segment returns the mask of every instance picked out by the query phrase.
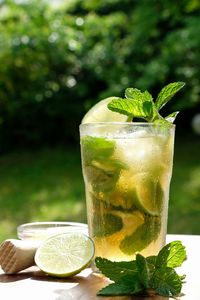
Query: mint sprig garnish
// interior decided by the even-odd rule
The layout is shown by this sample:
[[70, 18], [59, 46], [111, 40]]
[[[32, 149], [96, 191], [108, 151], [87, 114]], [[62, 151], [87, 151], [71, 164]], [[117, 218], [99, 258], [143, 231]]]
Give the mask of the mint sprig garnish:
[[173, 241], [162, 248], [157, 256], [153, 256], [145, 257], [140, 254], [136, 254], [136, 259], [129, 262], [113, 262], [104, 258], [96, 257], [95, 262], [98, 269], [107, 277], [114, 282], [99, 291], [97, 295], [102, 296], [130, 295], [137, 294], [148, 294], [148, 292], [153, 290], [156, 293], [162, 296], [170, 297], [174, 297], [179, 295], [181, 291], [183, 281], [186, 275], [178, 275], [174, 268], [179, 267], [186, 259], [186, 252], [185, 248], [180, 241]]
[[162, 88], [154, 102], [152, 95], [147, 91], [142, 92], [138, 89], [134, 88], [127, 88], [125, 91], [125, 98], [116, 98], [111, 101], [108, 105], [108, 109], [112, 111], [120, 113], [128, 116], [128, 122], [135, 118], [140, 118], [147, 122], [173, 123], [175, 119], [179, 112], [175, 112], [164, 118], [160, 114], [160, 110], [180, 89], [184, 87], [185, 83], [183, 82], [173, 82]]
[[178, 91], [184, 87], [185, 83], [183, 82], [173, 82], [175, 83], [171, 83], [164, 87], [162, 89], [158, 95], [158, 96], [155, 103], [157, 109], [159, 110], [175, 95]]
[[174, 112], [170, 114], [166, 117], [165, 116], [165, 120], [171, 123], [173, 123], [174, 122], [176, 118], [179, 113], [179, 111], [175, 111], [177, 112]]
[[120, 98], [112, 100], [108, 105], [108, 108], [113, 111], [126, 115], [129, 117], [133, 118], [134, 117], [141, 118], [147, 120], [147, 121], [151, 119], [153, 114], [153, 106], [151, 101], [141, 101], [143, 100], [139, 101], [128, 98], [128, 99], [127, 99]]

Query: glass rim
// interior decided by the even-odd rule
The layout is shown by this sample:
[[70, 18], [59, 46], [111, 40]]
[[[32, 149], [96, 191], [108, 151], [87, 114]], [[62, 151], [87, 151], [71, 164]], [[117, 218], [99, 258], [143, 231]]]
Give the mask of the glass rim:
[[22, 224], [16, 227], [18, 231], [32, 229], [32, 228], [37, 229], [52, 227], [68, 226], [87, 227], [87, 224], [83, 223], [76, 222], [72, 222], [56, 221], [46, 221], [42, 222], [31, 222]]
[[[145, 122], [92, 122], [90, 123], [84, 123], [79, 125], [80, 129], [81, 127], [94, 126], [107, 125], [105, 126], [114, 125], [124, 125], [139, 126], [148, 127], [152, 126], [161, 127], [165, 127], [165, 125], [161, 123]], [[175, 128], [176, 126], [177, 125], [169, 122], [168, 123], [167, 125], [171, 128]]]
[[88, 225], [84, 223], [76, 222], [72, 222], [52, 221], [47, 221], [45, 222], [34, 222], [26, 223], [22, 224], [17, 227], [17, 235], [19, 239], [23, 240], [33, 235], [31, 234], [37, 235], [37, 233], [39, 233], [43, 231], [45, 232], [47, 230], [65, 228], [67, 229], [71, 228], [75, 230], [79, 230], [77, 229], [84, 230], [88, 230]]

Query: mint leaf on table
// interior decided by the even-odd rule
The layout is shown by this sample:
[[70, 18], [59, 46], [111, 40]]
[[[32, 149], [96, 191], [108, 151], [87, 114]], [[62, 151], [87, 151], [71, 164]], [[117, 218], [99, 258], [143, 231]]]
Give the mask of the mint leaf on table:
[[142, 282], [144, 287], [147, 288], [149, 287], [149, 281], [151, 277], [152, 273], [154, 270], [154, 266], [150, 264], [148, 264], [148, 261], [142, 255], [138, 254], [136, 256], [136, 263], [138, 271], [138, 276], [140, 280], [140, 282]]
[[174, 268], [179, 266], [186, 258], [185, 248], [180, 241], [175, 241], [168, 244], [162, 248], [157, 256], [144, 257], [140, 254], [136, 254], [136, 259], [128, 262], [114, 262], [100, 257], [96, 257], [95, 262], [98, 269], [107, 277], [114, 282], [99, 291], [97, 295], [102, 296], [130, 295], [143, 293], [148, 294], [148, 290], [153, 290], [162, 296], [178, 296], [181, 291], [183, 281], [185, 277], [184, 275], [181, 276], [177, 274]]
[[155, 269], [157, 256], [149, 256], [147, 257], [146, 258], [147, 262], [153, 266]]
[[100, 257], [96, 257], [95, 261], [97, 268], [99, 268], [104, 275], [110, 279], [111, 280], [116, 282], [112, 283], [98, 292], [98, 295], [126, 295], [138, 293], [140, 291], [142, 291], [143, 287], [138, 279], [137, 280], [138, 275], [138, 271], [136, 263], [136, 261], [132, 261], [128, 262], [124, 261], [120, 262], [113, 262], [109, 260]]
[[137, 276], [138, 270], [136, 265], [136, 261], [132, 261], [128, 262], [124, 261], [120, 262], [113, 262], [107, 259], [99, 257], [96, 257], [95, 262], [96, 265], [104, 275], [113, 281], [123, 281], [123, 278], [126, 276], [131, 276], [129, 277], [134, 278]]
[[185, 248], [180, 241], [175, 241], [168, 244], [161, 249], [157, 257], [156, 262], [156, 266], [165, 266], [175, 268], [181, 266], [184, 261], [185, 259], [186, 261], [186, 252]]
[[182, 282], [179, 276], [173, 268], [167, 267], [166, 268], [162, 267], [162, 268], [156, 270], [153, 277], [151, 281], [151, 287], [155, 289], [157, 292], [159, 294], [163, 296], [175, 296], [179, 294], [180, 294], [182, 286]]
[[112, 283], [106, 287], [100, 290], [97, 294], [99, 296], [119, 296], [130, 295], [135, 294], [141, 291], [142, 289], [141, 284], [136, 281], [131, 284], [133, 285], [126, 285], [118, 283]]

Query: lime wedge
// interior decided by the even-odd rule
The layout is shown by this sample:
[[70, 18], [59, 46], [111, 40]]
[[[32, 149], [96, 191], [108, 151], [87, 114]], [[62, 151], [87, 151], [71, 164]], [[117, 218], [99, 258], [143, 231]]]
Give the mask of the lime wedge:
[[85, 115], [82, 120], [81, 124], [87, 123], [106, 122], [126, 122], [128, 118], [127, 116], [117, 113], [112, 111], [107, 108], [108, 103], [114, 99], [116, 99], [119, 97], [110, 97], [103, 100], [102, 100], [93, 106]]
[[64, 233], [62, 234], [56, 235], [44, 241], [41, 245], [37, 250], [35, 256], [35, 262], [38, 267], [43, 271], [48, 274], [57, 277], [68, 277], [76, 274], [88, 266], [94, 255], [94, 245], [92, 240], [87, 236], [81, 233]]
[[158, 180], [156, 179], [151, 178], [149, 174], [147, 173], [141, 173], [143, 174], [138, 174], [136, 177], [136, 194], [137, 196], [135, 202], [135, 206], [139, 209], [148, 214], [154, 216], [158, 216], [162, 210], [164, 193], [163, 192], [162, 188]]
[[140, 251], [146, 248], [151, 242], [156, 240], [160, 232], [161, 226], [161, 218], [159, 217], [146, 215], [145, 218], [144, 223], [142, 224], [134, 230], [132, 234], [128, 235], [127, 234], [121, 242], [119, 246], [122, 252], [127, 255], [132, 255], [136, 252]]

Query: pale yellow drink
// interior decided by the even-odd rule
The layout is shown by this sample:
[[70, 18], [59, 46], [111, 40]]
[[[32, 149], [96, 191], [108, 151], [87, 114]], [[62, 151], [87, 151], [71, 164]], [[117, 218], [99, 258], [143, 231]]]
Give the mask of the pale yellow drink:
[[82, 160], [83, 173], [85, 184], [89, 233], [95, 243], [95, 255], [107, 258], [114, 261], [133, 260], [137, 251], [145, 256], [156, 255], [165, 242], [167, 224], [169, 189], [172, 171], [173, 152], [174, 144], [174, 125], [168, 125], [166, 126], [147, 123], [95, 123], [93, 124], [84, 124], [80, 125]]

